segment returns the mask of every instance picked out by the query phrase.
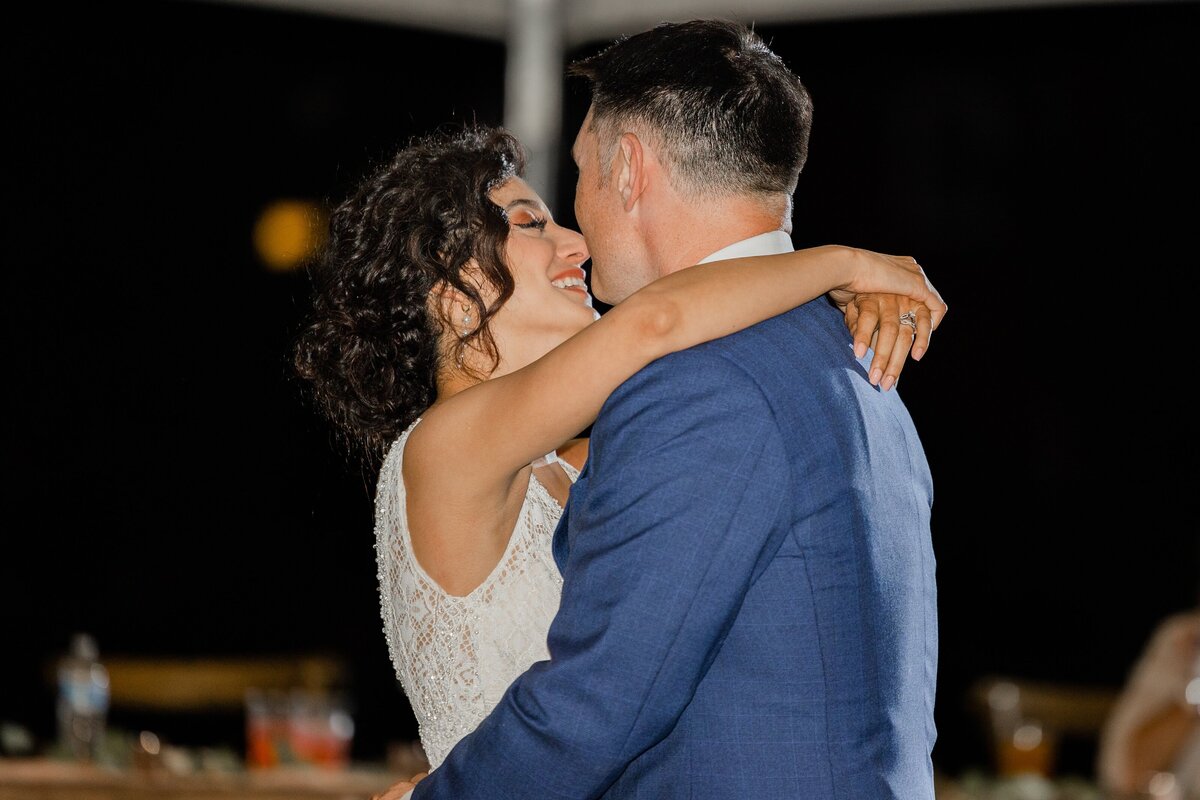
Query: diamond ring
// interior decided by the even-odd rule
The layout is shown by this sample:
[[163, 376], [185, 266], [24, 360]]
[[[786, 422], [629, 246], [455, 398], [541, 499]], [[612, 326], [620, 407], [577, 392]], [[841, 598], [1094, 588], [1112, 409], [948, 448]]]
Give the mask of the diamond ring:
[[915, 333], [916, 329], [916, 316], [915, 312], [910, 310], [900, 315], [899, 320], [900, 324], [910, 327]]

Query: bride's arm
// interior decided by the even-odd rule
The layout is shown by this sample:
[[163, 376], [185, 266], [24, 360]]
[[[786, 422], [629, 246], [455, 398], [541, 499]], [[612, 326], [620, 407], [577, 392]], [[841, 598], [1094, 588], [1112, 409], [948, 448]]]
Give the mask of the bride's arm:
[[[827, 246], [798, 251], [794, 254], [737, 259], [737, 271], [719, 268], [722, 262], [695, 266], [645, 287], [641, 292], [648, 298], [659, 293], [667, 303], [689, 289], [683, 281], [693, 281], [694, 293], [685, 298], [689, 305], [675, 332], [678, 346], [672, 346], [668, 353], [694, 345], [693, 335], [703, 341], [715, 337], [706, 334], [709, 324], [724, 317], [733, 326], [721, 336], [762, 320], [756, 316], [773, 299], [775, 307], [761, 318], [784, 312], [807, 301], [791, 292], [804, 292], [805, 284], [793, 279], [813, 276], [796, 276], [775, 260], [792, 256], [805, 259], [798, 266], [806, 269], [823, 268], [841, 259], [849, 262], [854, 277], [844, 284], [828, 288], [831, 299], [842, 309], [854, 339], [856, 357], [861, 357], [871, 345], [876, 350], [868, 373], [871, 384], [881, 384], [886, 391], [894, 384], [910, 351], [918, 361], [927, 349], [932, 330], [938, 326], [946, 311], [946, 303], [926, 280], [918, 264], [910, 257], [886, 255], [856, 248]], [[915, 311], [915, 329], [900, 326], [901, 313]], [[760, 292], [780, 291], [778, 298], [762, 298]], [[728, 303], [743, 303], [743, 308], [728, 308]]]
[[[863, 293], [882, 293], [889, 308], [919, 311], [914, 347], [924, 348], [947, 308], [914, 260], [846, 247], [825, 246], [779, 255], [734, 259], [693, 266], [652, 282], [617, 305], [592, 324], [526, 367], [465, 389], [430, 410], [413, 434], [407, 452], [422, 451], [441, 465], [461, 498], [506, 496], [515, 474], [533, 459], [548, 452], [590, 425], [610, 393], [629, 377], [658, 357], [736, 332], [830, 292], [840, 305]], [[860, 311], [853, 335], [861, 351], [876, 328], [872, 314]], [[897, 336], [899, 312], [890, 320], [878, 312], [880, 342]]]

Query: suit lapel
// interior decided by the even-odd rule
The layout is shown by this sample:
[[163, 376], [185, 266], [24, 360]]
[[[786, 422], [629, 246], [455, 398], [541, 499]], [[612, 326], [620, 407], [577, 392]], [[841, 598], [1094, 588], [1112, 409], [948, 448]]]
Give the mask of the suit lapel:
[[589, 470], [590, 458], [571, 486], [566, 505], [557, 525], [552, 540], [552, 554], [560, 573], [564, 572], [570, 549], [570, 517], [573, 504], [572, 500], [580, 493], [586, 491]]
[[555, 530], [552, 541], [552, 554], [560, 575], [563, 571], [569, 552], [569, 519], [571, 504], [569, 498], [567, 504]]

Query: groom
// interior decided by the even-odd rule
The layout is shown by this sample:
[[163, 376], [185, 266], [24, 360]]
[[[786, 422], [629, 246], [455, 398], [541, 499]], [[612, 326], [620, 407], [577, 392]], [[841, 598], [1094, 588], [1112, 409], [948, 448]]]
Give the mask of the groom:
[[[549, 633], [550, 661], [538, 662], [516, 680], [493, 711], [412, 794], [414, 799], [736, 798], [740, 800], [933, 799], [934, 696], [937, 654], [935, 563], [930, 540], [931, 478], [920, 440], [900, 397], [872, 385], [838, 311], [823, 298], [738, 333], [658, 360], [613, 393], [593, 426], [588, 462], [556, 533], [554, 549], [564, 580], [561, 607]], [[790, 251], [791, 196], [807, 154], [812, 102], [802, 84], [753, 32], [732, 22], [669, 23], [625, 39], [571, 68], [592, 84], [592, 104], [572, 149], [579, 171], [575, 213], [593, 255], [595, 296], [613, 304], [660, 276], [703, 261]]]

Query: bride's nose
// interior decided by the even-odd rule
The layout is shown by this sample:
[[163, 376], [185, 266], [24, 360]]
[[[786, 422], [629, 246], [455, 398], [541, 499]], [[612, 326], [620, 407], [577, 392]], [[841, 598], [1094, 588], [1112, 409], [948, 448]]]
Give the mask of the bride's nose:
[[572, 264], [581, 264], [590, 258], [590, 254], [583, 236], [576, 231], [561, 227], [557, 253], [561, 259]]

